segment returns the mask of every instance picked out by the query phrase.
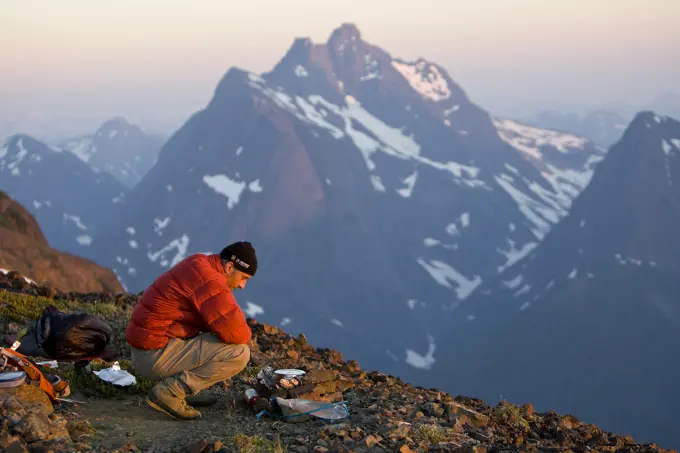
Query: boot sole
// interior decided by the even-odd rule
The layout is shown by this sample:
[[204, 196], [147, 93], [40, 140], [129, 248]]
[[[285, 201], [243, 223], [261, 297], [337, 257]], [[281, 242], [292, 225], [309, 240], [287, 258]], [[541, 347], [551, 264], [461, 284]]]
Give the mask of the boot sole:
[[181, 421], [189, 421], [198, 419], [201, 416], [198, 416], [194, 418], [180, 418], [162, 407], [156, 403], [151, 400], [147, 397], [145, 400], [148, 405], [154, 409], [164, 413], [169, 416], [176, 420]]

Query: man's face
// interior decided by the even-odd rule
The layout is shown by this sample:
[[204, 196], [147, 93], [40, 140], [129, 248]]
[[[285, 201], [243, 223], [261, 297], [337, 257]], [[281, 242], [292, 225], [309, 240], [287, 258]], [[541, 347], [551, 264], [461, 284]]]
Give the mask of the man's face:
[[232, 262], [226, 262], [225, 267], [226, 279], [227, 287], [232, 290], [237, 289], [243, 289], [246, 285], [251, 276], [236, 269]]

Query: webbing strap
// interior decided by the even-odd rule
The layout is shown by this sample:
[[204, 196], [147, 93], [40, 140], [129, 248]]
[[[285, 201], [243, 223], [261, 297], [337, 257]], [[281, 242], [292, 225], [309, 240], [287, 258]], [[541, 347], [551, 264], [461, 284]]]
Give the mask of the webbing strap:
[[0, 350], [0, 354], [4, 355], [10, 361], [14, 363], [23, 370], [31, 380], [38, 380], [40, 387], [49, 397], [53, 401], [62, 396], [66, 396], [71, 393], [67, 381], [61, 380], [54, 386], [45, 376], [35, 363], [22, 354], [9, 348], [2, 347]]

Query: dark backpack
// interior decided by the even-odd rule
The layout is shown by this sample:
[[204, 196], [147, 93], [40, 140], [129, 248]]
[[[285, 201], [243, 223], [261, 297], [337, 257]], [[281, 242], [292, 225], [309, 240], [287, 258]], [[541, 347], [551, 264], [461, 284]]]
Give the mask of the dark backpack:
[[71, 313], [60, 312], [56, 307], [51, 305], [44, 309], [39, 319], [30, 327], [23, 338], [17, 351], [27, 355], [44, 357], [61, 360], [74, 360], [101, 355], [104, 350], [111, 340], [113, 333], [109, 324], [98, 316], [83, 312]]

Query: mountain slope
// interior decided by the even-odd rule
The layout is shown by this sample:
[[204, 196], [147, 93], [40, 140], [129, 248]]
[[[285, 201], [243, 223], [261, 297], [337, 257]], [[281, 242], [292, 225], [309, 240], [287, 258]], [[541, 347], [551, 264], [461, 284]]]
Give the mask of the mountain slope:
[[92, 258], [89, 249], [96, 230], [107, 225], [117, 214], [118, 209], [124, 204], [124, 197], [128, 190], [111, 176], [105, 173], [96, 173], [87, 165], [71, 154], [54, 147], [49, 147], [43, 143], [24, 135], [14, 135], [0, 149], [0, 188], [24, 206], [37, 219], [50, 245], [56, 249]]
[[107, 291], [122, 292], [122, 287], [111, 270], [102, 268], [90, 260], [54, 250], [50, 247], [34, 217], [19, 204], [0, 190], [0, 270], [4, 273], [15, 270], [39, 284], [51, 287], [63, 291], [98, 292]]
[[85, 162], [91, 165], [95, 171], [103, 171], [113, 175], [116, 179], [129, 188], [133, 187], [155, 163], [158, 153], [166, 138], [164, 136], [149, 134], [143, 131], [140, 127], [131, 124], [121, 117], [115, 117], [103, 123], [94, 135], [88, 135], [65, 141], [60, 147], [72, 153]]
[[568, 210], [572, 200], [584, 187], [603, 152], [583, 138], [530, 128], [491, 116], [474, 104], [442, 68], [424, 60], [405, 62], [362, 40], [357, 28], [347, 23], [333, 32], [325, 44], [298, 38], [272, 71], [259, 75], [233, 68], [220, 81], [209, 104], [186, 122], [162, 148], [158, 161], [133, 190], [124, 216], [99, 243], [98, 256], [115, 269], [129, 290], [142, 290], [160, 273], [191, 253], [215, 252], [231, 241], [246, 239], [254, 243], [260, 257], [260, 271], [245, 291], [246, 310], [294, 331], [304, 331], [319, 344], [333, 346], [369, 365], [395, 372], [406, 367], [430, 368], [433, 337], [444, 327], [443, 315], [467, 298], [478, 285], [530, 251]]
[[463, 347], [452, 348], [439, 354], [432, 375], [424, 378], [429, 384], [446, 383], [445, 387], [487, 398], [503, 397], [513, 401], [532, 401], [537, 407], [581, 413], [584, 419], [640, 439], [654, 439], [667, 448], [680, 447], [677, 383], [680, 379], [680, 317], [680, 242], [677, 237], [680, 221], [680, 122], [644, 111], [638, 114], [595, 172], [591, 182], [574, 204], [569, 215], [555, 227], [533, 253], [481, 288], [479, 295], [468, 300], [453, 317], [450, 332], [438, 341]]
[[628, 121], [616, 112], [605, 110], [597, 110], [589, 112], [581, 116], [575, 113], [565, 113], [548, 110], [524, 119], [523, 121], [537, 127], [562, 131], [567, 131], [588, 138], [600, 146], [605, 147], [609, 147], [618, 141], [627, 125]]

